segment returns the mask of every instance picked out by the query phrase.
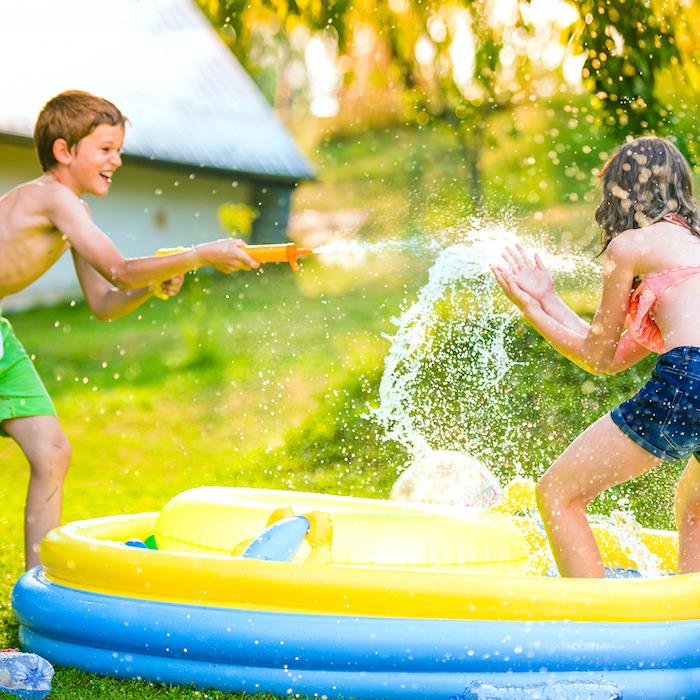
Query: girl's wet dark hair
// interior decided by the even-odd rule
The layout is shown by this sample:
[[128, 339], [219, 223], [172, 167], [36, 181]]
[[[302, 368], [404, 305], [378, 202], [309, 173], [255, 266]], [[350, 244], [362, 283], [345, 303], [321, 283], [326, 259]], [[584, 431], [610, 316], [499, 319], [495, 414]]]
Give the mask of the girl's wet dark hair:
[[693, 196], [690, 166], [676, 146], [666, 139], [653, 136], [645, 136], [630, 141], [621, 146], [602, 170], [602, 200], [595, 213], [595, 218], [601, 229], [602, 254], [614, 237], [625, 230], [646, 227], [657, 221], [666, 214], [675, 213], [685, 218], [692, 228], [694, 234], [700, 237], [700, 216]]

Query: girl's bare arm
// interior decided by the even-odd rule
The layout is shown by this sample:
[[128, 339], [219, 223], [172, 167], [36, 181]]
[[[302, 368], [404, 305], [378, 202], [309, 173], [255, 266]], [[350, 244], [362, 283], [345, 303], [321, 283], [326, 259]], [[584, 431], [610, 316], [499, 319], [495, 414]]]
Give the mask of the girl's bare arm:
[[569, 307], [554, 289], [550, 294], [546, 295], [541, 301], [541, 305], [545, 312], [560, 323], [571, 330], [581, 335], [587, 335], [590, 330], [590, 324], [582, 318], [570, 307]]
[[622, 334], [634, 273], [635, 251], [621, 234], [608, 246], [603, 269], [604, 282], [602, 299], [591, 324], [587, 323], [566, 306], [567, 312], [562, 307], [563, 301], [556, 302], [557, 307], [547, 309], [543, 304], [519, 287], [512, 272], [501, 268], [494, 269], [497, 280], [506, 293], [521, 309], [525, 317], [546, 340], [560, 353], [585, 370], [596, 375], [618, 371], [642, 359], [647, 353], [628, 338], [622, 343]]
[[624, 332], [616, 349], [614, 360], [608, 367], [606, 371], [607, 374], [615, 374], [635, 365], [651, 353], [648, 349], [636, 342], [629, 332]]

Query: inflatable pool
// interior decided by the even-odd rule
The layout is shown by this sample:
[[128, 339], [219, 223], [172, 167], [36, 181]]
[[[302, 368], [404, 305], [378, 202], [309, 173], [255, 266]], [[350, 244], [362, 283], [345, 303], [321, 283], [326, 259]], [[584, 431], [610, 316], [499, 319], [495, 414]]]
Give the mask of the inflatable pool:
[[[540, 535], [530, 521], [503, 513], [261, 489], [197, 488], [179, 495], [157, 513], [117, 516], [73, 523], [52, 531], [40, 548], [42, 566], [27, 572], [14, 587], [13, 600], [23, 647], [53, 662], [102, 674], [250, 693], [335, 698], [455, 698], [625, 698], [700, 698], [700, 576], [693, 574], [644, 579], [588, 580], [543, 576], [533, 543]], [[672, 568], [677, 544], [673, 533], [646, 531], [641, 534], [667, 568]], [[599, 532], [610, 566], [624, 569], [631, 562]]]

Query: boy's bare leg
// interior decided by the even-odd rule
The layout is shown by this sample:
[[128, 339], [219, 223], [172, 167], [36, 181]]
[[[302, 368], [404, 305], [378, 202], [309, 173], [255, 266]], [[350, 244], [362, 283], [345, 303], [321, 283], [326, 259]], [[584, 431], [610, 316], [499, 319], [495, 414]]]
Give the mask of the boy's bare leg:
[[579, 436], [574, 441], [539, 480], [536, 489], [538, 507], [542, 517], [556, 563], [562, 576], [577, 577], [603, 577], [604, 573], [601, 556], [585, 514], [586, 506], [596, 495], [613, 486], [627, 481], [658, 465], [662, 461], [639, 446], [622, 433], [607, 414], [600, 418]]
[[675, 512], [676, 522], [679, 534], [679, 573], [688, 573], [700, 571], [700, 464], [694, 456], [689, 461], [678, 483], [675, 501]]
[[59, 525], [61, 512], [64, 479], [68, 469], [71, 453], [70, 446], [56, 417], [50, 416], [35, 416], [5, 420], [2, 427], [19, 445], [29, 461], [31, 470], [25, 509], [25, 561], [27, 569], [39, 564], [39, 544], [48, 531]]

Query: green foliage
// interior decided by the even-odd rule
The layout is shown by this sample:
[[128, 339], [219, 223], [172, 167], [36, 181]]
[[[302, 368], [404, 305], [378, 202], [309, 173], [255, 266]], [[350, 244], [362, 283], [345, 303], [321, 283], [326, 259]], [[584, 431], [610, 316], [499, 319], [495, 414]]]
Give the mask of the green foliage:
[[241, 237], [245, 239], [249, 238], [252, 232], [253, 222], [259, 217], [260, 213], [256, 208], [242, 203], [228, 203], [220, 206], [218, 210], [218, 217], [220, 225], [232, 236]]
[[337, 493], [343, 495], [368, 496], [386, 498], [395, 479], [407, 464], [408, 454], [402, 446], [384, 439], [381, 430], [369, 416], [370, 405], [376, 400], [378, 384], [381, 374], [379, 367], [373, 367], [369, 374], [350, 375], [338, 384], [328, 388], [319, 398], [316, 410], [306, 421], [285, 436], [283, 448], [271, 451], [265, 450], [252, 458], [262, 470], [271, 473], [276, 470], [289, 488], [304, 491]]
[[628, 0], [584, 0], [580, 5], [581, 21], [577, 24], [576, 35], [580, 48], [587, 54], [583, 75], [602, 123], [621, 141], [625, 136], [653, 132], [667, 132], [672, 116], [656, 96], [656, 81], [661, 70], [679, 58], [671, 15], [672, 10], [667, 5], [649, 0], [632, 1]]
[[[337, 123], [357, 130], [389, 120], [421, 126], [446, 125], [466, 166], [460, 173], [473, 207], [482, 205], [484, 159], [493, 143], [486, 132], [498, 114], [538, 100], [548, 101], [561, 90], [567, 90], [560, 66], [551, 66], [541, 55], [542, 44], [560, 44], [585, 55], [584, 81], [597, 122], [619, 143], [625, 136], [653, 132], [672, 134], [678, 127], [668, 103], [659, 99], [659, 85], [669, 68], [675, 69], [674, 81], [684, 81], [684, 74], [698, 76], [694, 24], [698, 9], [676, 0], [589, 0], [553, 6], [548, 23], [534, 17], [543, 10], [527, 2], [514, 3], [509, 14], [486, 0], [398, 0], [393, 3], [377, 0], [322, 2], [318, 0], [198, 0], [214, 24], [272, 101], [281, 93], [282, 103], [299, 98], [304, 104], [301, 121], [308, 122], [306, 86], [299, 87], [299, 72], [304, 72], [303, 46], [313, 37], [321, 37], [337, 51], [336, 65], [343, 75], [341, 96], [350, 92], [372, 93], [349, 110], [356, 116], [337, 118]], [[685, 136], [677, 142], [689, 157], [696, 149], [694, 138]]]
[[[441, 236], [452, 226], [458, 231], [467, 226], [468, 217], [475, 212], [467, 185], [467, 168], [462, 151], [455, 148], [454, 134], [442, 123], [432, 123], [420, 128], [390, 128], [365, 131], [360, 139], [355, 136], [328, 138], [318, 150], [319, 168], [326, 173], [327, 181], [305, 186], [300, 206], [326, 208], [329, 197], [346, 207], [366, 211], [369, 217], [361, 235], [383, 237], [388, 231], [431, 232]], [[516, 227], [541, 225], [531, 218], [532, 213], [572, 203], [579, 205], [578, 209], [561, 210], [561, 227], [568, 237], [586, 237], [585, 245], [597, 237], [592, 215], [585, 210], [598, 201], [600, 185], [595, 173], [617, 144], [594, 123], [584, 94], [575, 99], [552, 100], [550, 106], [524, 106], [497, 114], [484, 128], [484, 139], [489, 144], [481, 161], [488, 174], [482, 186], [482, 215], [501, 221], [506, 218]], [[372, 207], [365, 207], [368, 186], [374, 194]], [[366, 173], [378, 173], [371, 179]], [[587, 222], [588, 230], [581, 230]]]

